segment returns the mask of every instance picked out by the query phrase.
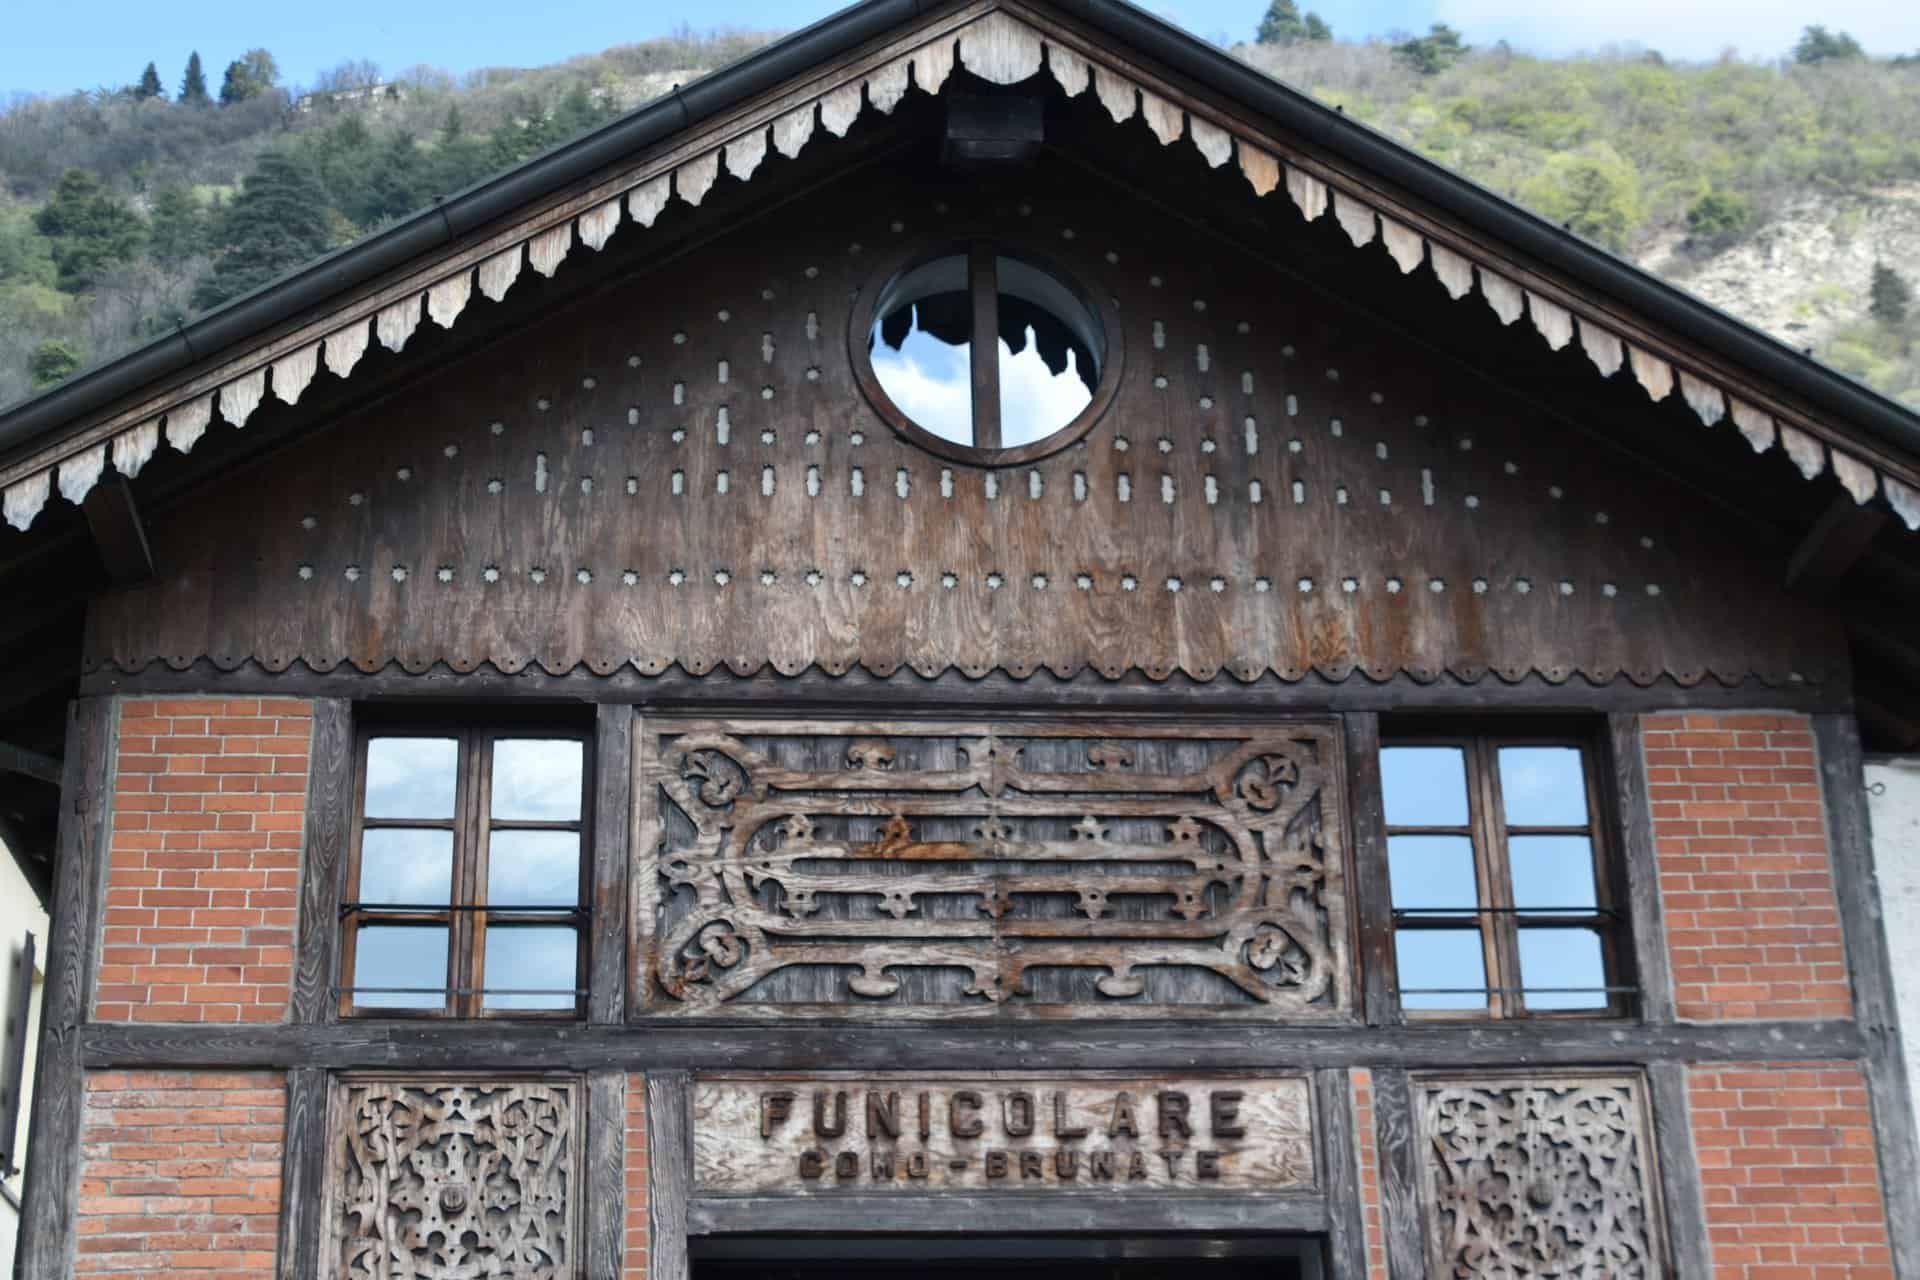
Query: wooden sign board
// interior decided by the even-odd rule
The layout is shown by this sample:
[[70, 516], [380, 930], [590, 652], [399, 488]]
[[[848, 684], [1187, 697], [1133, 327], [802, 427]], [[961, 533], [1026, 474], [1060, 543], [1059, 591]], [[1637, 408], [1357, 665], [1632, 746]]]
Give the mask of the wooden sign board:
[[994, 1074], [959, 1077], [707, 1077], [696, 1082], [693, 1095], [694, 1185], [700, 1194], [923, 1193], [943, 1191], [1122, 1192], [1129, 1190], [1267, 1193], [1312, 1190], [1317, 1184], [1311, 1091], [1306, 1077], [1027, 1076]]

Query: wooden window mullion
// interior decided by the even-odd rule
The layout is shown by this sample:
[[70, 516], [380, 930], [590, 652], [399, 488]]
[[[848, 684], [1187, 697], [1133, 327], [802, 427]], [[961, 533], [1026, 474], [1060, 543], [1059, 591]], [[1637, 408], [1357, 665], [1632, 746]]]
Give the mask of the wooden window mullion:
[[[474, 730], [460, 733], [457, 815], [455, 833], [455, 880], [451, 903], [457, 906], [471, 903], [481, 869], [477, 864], [484, 842], [477, 825], [485, 802], [478, 786], [484, 763], [483, 736]], [[477, 923], [474, 911], [450, 911], [449, 1011], [456, 1017], [470, 1017], [473, 998], [469, 993], [475, 982], [474, 951]]]
[[972, 307], [971, 361], [973, 446], [983, 450], [999, 450], [1002, 444], [998, 351], [998, 305], [997, 254], [991, 242], [975, 241], [969, 246], [968, 269], [968, 286]]
[[1488, 893], [1482, 904], [1487, 907], [1488, 937], [1500, 973], [1497, 1006], [1503, 1016], [1510, 1017], [1524, 1014], [1524, 999], [1519, 989], [1523, 983], [1518, 947], [1504, 799], [1498, 765], [1499, 741], [1483, 738], [1476, 742], [1480, 794], [1484, 804], [1483, 830], [1485, 834], [1489, 875]]

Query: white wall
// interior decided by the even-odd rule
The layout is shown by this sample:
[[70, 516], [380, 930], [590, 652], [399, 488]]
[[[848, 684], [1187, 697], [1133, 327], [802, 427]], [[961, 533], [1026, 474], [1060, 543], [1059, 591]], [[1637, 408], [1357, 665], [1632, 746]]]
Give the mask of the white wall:
[[[16, 1162], [23, 1166], [40, 1016], [44, 964], [49, 935], [48, 918], [5, 845], [0, 842], [0, 1023], [12, 1006], [17, 963], [26, 932], [33, 932], [36, 949], [35, 969], [27, 978], [34, 984], [26, 1027], [16, 1028], [14, 1034], [27, 1036], [22, 1104], [20, 1108]], [[0, 1277], [12, 1275], [18, 1216], [12, 1203], [0, 1198]], [[16, 1173], [5, 1182], [16, 1203], [22, 1191], [22, 1176]], [[0, 1064], [11, 1060], [13, 1037], [0, 1037]]]
[[1920, 757], [1873, 760], [1866, 767], [1875, 861], [1890, 951], [1910, 1085], [1920, 1091]]

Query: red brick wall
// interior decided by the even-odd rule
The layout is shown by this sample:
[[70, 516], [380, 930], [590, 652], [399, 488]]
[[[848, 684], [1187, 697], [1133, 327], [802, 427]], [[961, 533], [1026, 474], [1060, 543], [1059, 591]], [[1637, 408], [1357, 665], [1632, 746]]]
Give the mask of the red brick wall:
[[279, 1073], [142, 1072], [91, 1072], [86, 1079], [82, 1137], [84, 1157], [76, 1221], [77, 1277], [111, 1277], [115, 1280], [255, 1280], [273, 1273], [277, 1241], [285, 1114], [284, 1078]]
[[1834, 891], [1813, 735], [1807, 719], [1795, 715], [1685, 713], [1644, 716], [1642, 729], [1678, 1018], [1683, 1020], [1841, 1018], [1852, 1015], [1840, 922]]
[[1881, 1194], [1866, 1086], [1859, 1066], [1847, 1062], [1784, 1065], [1748, 1064], [1694, 1068], [1688, 1086], [1695, 1142], [1701, 1169], [1716, 1280], [1893, 1280], [1888, 1230]]
[[296, 700], [239, 698], [126, 699], [120, 709], [104, 934], [95, 997], [95, 1016], [102, 1021], [209, 1022], [272, 1022], [283, 1017], [288, 1002], [312, 726], [310, 703]]
[[626, 1233], [624, 1267], [624, 1280], [647, 1280], [650, 1237], [649, 1161], [645, 1076], [632, 1073], [627, 1079], [626, 1096], [625, 1169], [625, 1199]]
[[1390, 1272], [1387, 1255], [1379, 1176], [1379, 1149], [1373, 1114], [1371, 1071], [1357, 1068], [1349, 1074], [1351, 1078], [1360, 1188], [1368, 1263], [1368, 1280], [1389, 1280]]

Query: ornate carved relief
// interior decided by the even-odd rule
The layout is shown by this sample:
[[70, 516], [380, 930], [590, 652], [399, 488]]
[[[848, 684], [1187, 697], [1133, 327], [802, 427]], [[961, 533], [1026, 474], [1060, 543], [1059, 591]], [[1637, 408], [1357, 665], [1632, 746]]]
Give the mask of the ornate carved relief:
[[342, 1085], [338, 1102], [333, 1224], [337, 1276], [344, 1280], [466, 1280], [471, 1277], [511, 1275], [526, 1280], [559, 1280], [576, 1275], [577, 1169], [583, 1116], [576, 1085], [562, 1082], [352, 1080]]
[[1654, 1280], [1665, 1275], [1644, 1088], [1639, 1078], [1624, 1076], [1427, 1081], [1420, 1101], [1432, 1275], [1457, 1280]]
[[1153, 729], [1084, 725], [700, 723], [648, 724], [640, 793], [647, 810], [641, 885], [642, 1002], [656, 1013], [832, 1012], [1147, 1015], [1197, 1009], [1270, 1018], [1335, 1018], [1350, 1009], [1338, 736], [1327, 722]]

